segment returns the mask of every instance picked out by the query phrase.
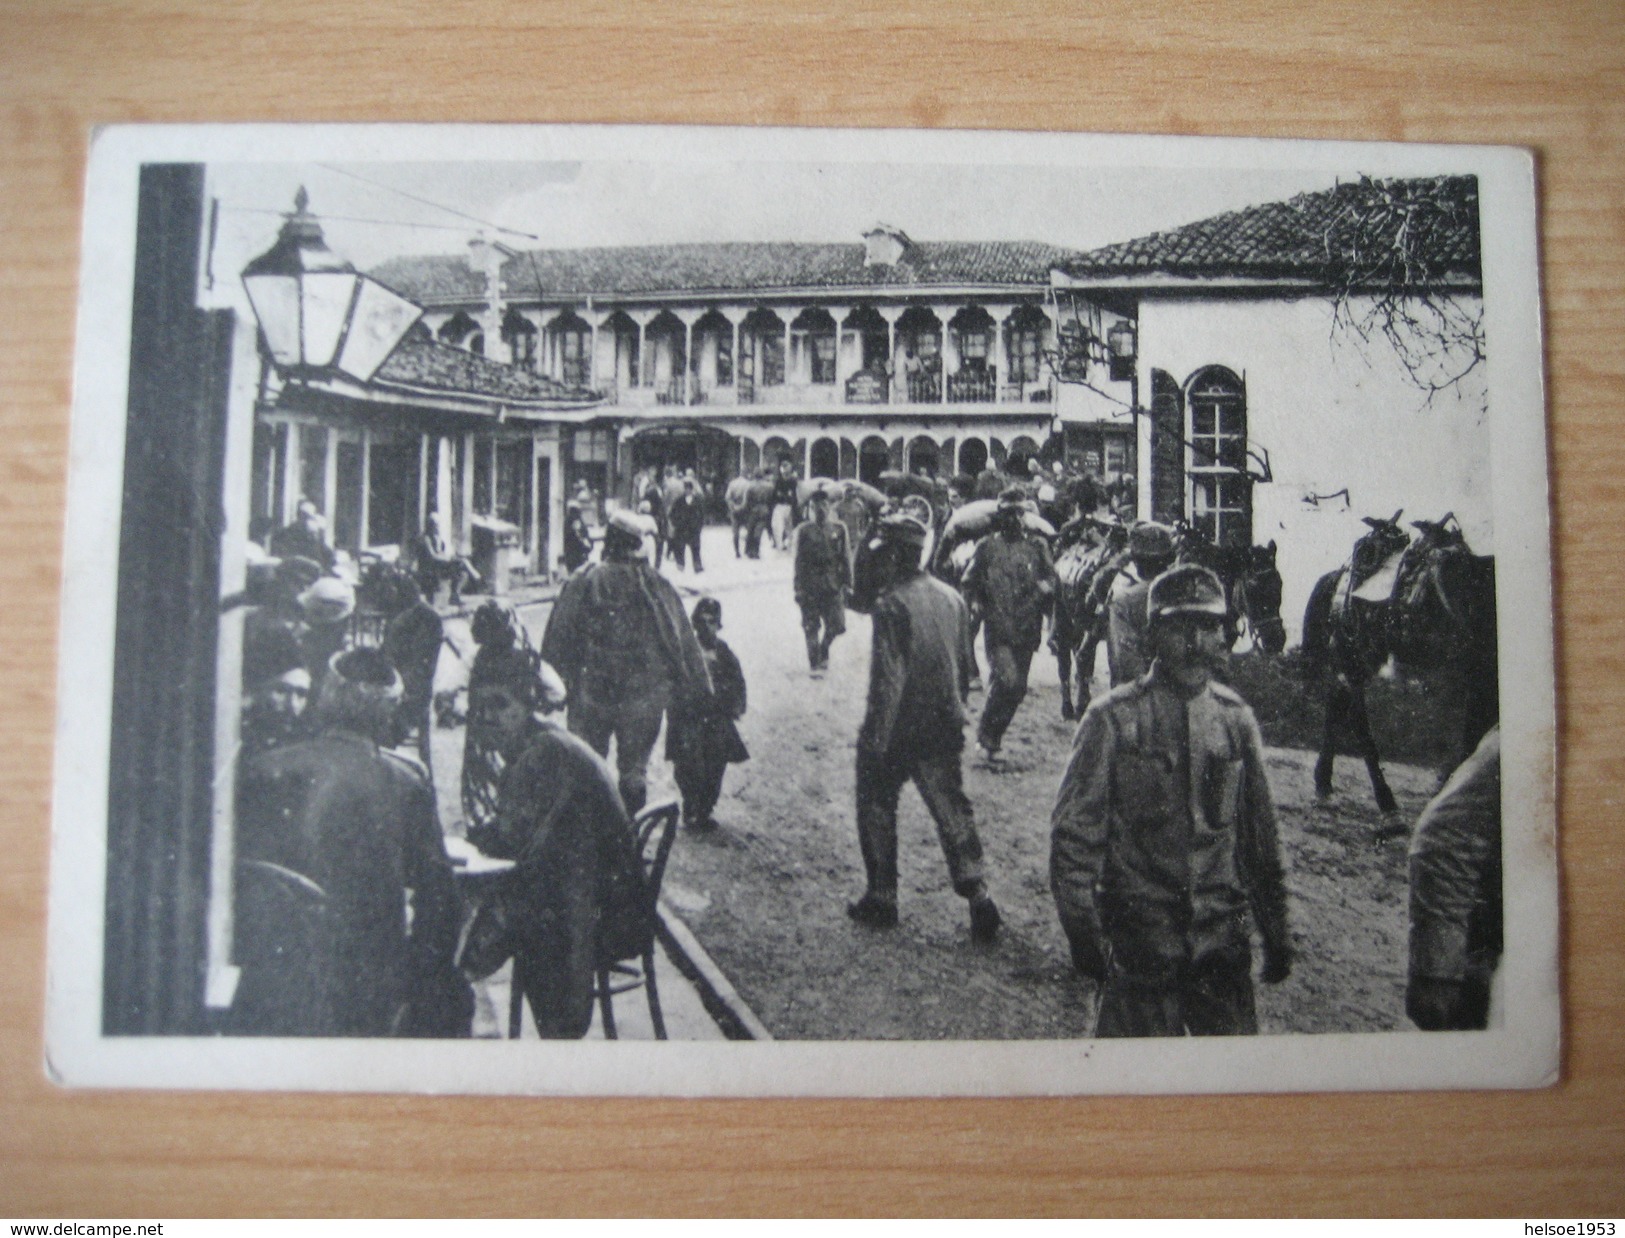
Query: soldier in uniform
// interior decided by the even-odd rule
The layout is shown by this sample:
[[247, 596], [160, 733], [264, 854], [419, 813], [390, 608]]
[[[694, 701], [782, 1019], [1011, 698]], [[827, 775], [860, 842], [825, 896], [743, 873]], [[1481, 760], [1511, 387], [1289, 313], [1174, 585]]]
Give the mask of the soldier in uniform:
[[807, 500], [809, 519], [796, 528], [793, 537], [793, 573], [795, 601], [800, 609], [811, 671], [817, 677], [827, 668], [830, 645], [846, 629], [845, 616], [846, 599], [851, 586], [851, 563], [845, 525], [829, 518], [829, 493], [820, 487]]
[[569, 692], [569, 729], [607, 758], [611, 738], [615, 738], [620, 790], [628, 811], [635, 815], [646, 802], [646, 766], [668, 707], [691, 708], [711, 695], [704, 657], [674, 585], [653, 570], [642, 553], [647, 524], [637, 515], [618, 510], [607, 524], [601, 562], [579, 571], [566, 582], [552, 611], [542, 643], [541, 656], [561, 674]]
[[1459, 766], [1419, 818], [1409, 849], [1410, 946], [1406, 1006], [1408, 1015], [1422, 1030], [1479, 1030], [1488, 1025], [1491, 986], [1502, 950], [1502, 891], [1500, 771], [1500, 730], [1492, 727], [1471, 756]]
[[1092, 703], [1082, 720], [1052, 817], [1051, 885], [1076, 968], [1100, 986], [1095, 1035], [1105, 1037], [1253, 1034], [1257, 1032], [1249, 925], [1256, 922], [1264, 948], [1262, 979], [1272, 985], [1288, 977], [1292, 959], [1274, 811], [1254, 715], [1237, 694], [1211, 678], [1227, 655], [1224, 639], [1225, 595], [1217, 577], [1201, 567], [1183, 566], [1159, 576], [1149, 589], [1150, 636], [1155, 659], [1148, 674]]
[[852, 919], [875, 928], [897, 924], [897, 806], [903, 784], [913, 780], [936, 824], [955, 892], [968, 900], [972, 937], [983, 942], [994, 939], [1002, 920], [987, 890], [982, 849], [970, 802], [962, 790], [963, 707], [971, 672], [968, 612], [958, 593], [922, 570], [920, 563], [928, 532], [923, 522], [902, 514], [882, 518], [874, 560], [872, 664], [866, 714], [859, 733], [856, 784], [858, 834], [867, 876], [866, 894], [847, 908]]
[[1131, 527], [1129, 534], [1129, 563], [1121, 567], [1112, 578], [1106, 604], [1108, 665], [1112, 687], [1136, 680], [1144, 674], [1149, 664], [1147, 627], [1148, 615], [1146, 600], [1151, 582], [1173, 565], [1175, 550], [1172, 531], [1162, 524], [1143, 522]]
[[993, 532], [983, 539], [966, 571], [962, 589], [967, 600], [984, 625], [984, 646], [990, 667], [989, 693], [978, 727], [978, 742], [990, 760], [998, 754], [1005, 732], [1025, 696], [1031, 660], [1042, 641], [1044, 617], [1050, 609], [1056, 586], [1055, 568], [1044, 540], [1028, 534], [1022, 523], [1028, 501], [1024, 491], [1011, 487], [1000, 496]]

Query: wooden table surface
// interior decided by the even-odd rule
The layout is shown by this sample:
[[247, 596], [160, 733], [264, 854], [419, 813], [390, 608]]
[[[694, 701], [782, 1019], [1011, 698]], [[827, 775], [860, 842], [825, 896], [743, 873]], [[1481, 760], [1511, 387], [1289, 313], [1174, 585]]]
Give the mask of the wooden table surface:
[[[16, 1217], [473, 1213], [1481, 1214], [1556, 1217], [1625, 1214], [1625, 844], [1620, 558], [1625, 262], [1625, 7], [1618, 3], [1243, 0], [1093, 6], [994, 0], [673, 5], [451, 0], [229, 2], [225, 0], [0, 0], [0, 630], [0, 670], [11, 707], [0, 720], [0, 1214]], [[1566, 1051], [1562, 1085], [1539, 1093], [905, 1102], [681, 1102], [58, 1092], [42, 1076], [42, 1008], [55, 636], [82, 177], [89, 126], [100, 122], [251, 119], [676, 122], [997, 128], [1527, 144], [1540, 154], [1559, 640]]]

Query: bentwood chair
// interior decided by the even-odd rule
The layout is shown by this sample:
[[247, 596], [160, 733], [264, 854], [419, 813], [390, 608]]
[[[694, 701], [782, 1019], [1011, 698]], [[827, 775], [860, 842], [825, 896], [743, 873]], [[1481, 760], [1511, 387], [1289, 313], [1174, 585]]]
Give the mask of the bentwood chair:
[[659, 1000], [655, 968], [655, 927], [658, 914], [657, 908], [664, 874], [680, 821], [680, 803], [674, 799], [646, 806], [635, 818], [636, 842], [643, 880], [642, 899], [651, 930], [640, 957], [603, 962], [598, 970], [595, 988], [605, 1039], [617, 1039], [617, 1033], [613, 1009], [613, 997], [641, 988], [645, 989], [655, 1038], [665, 1040], [667, 1035]]

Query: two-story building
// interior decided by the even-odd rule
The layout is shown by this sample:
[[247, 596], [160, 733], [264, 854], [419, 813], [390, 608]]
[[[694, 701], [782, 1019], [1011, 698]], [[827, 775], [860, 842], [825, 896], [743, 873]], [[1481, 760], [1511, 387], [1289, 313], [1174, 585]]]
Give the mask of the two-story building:
[[1365, 516], [1438, 519], [1453, 512], [1477, 552], [1494, 550], [1477, 184], [1474, 177], [1432, 177], [1384, 181], [1354, 180], [1325, 191], [1237, 210], [1076, 256], [1058, 265], [1054, 278], [1062, 315], [1111, 314], [1130, 324], [1135, 344], [1128, 366], [1143, 414], [1136, 417], [1139, 509], [1162, 521], [1188, 520], [1218, 541], [1245, 544], [1275, 541], [1284, 582], [1283, 618], [1295, 639], [1313, 582], [1347, 558]]
[[[1057, 394], [1056, 345], [1076, 324], [1058, 318], [1049, 272], [1077, 252], [1036, 242], [915, 242], [897, 228], [878, 226], [853, 243], [708, 243], [517, 251], [480, 239], [464, 254], [399, 258], [375, 268], [374, 277], [425, 307], [424, 326], [439, 341], [538, 372], [568, 387], [596, 389], [605, 401], [593, 426], [564, 431], [565, 481], [620, 495], [638, 468], [667, 464], [694, 469], [708, 485], [789, 458], [802, 475], [875, 480], [887, 469], [946, 475], [1004, 465], [1013, 457], [1056, 459], [1064, 452], [1133, 470], [1132, 424], [1121, 398], [1094, 405]], [[1079, 427], [1070, 435], [1057, 432], [1070, 408]]]

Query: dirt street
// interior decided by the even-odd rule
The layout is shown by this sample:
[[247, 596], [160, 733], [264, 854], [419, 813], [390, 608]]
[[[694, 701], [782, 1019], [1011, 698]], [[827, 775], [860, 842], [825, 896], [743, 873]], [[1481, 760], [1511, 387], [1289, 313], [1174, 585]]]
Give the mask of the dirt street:
[[[931, 820], [912, 788], [903, 793], [899, 824], [902, 924], [889, 932], [855, 927], [843, 909], [864, 887], [854, 823], [855, 736], [864, 708], [869, 642], [868, 618], [851, 613], [848, 633], [834, 644], [827, 678], [809, 678], [786, 557], [765, 548], [761, 563], [735, 563], [724, 530], [710, 530], [704, 583], [725, 605], [723, 636], [739, 655], [749, 684], [750, 709], [740, 727], [753, 759], [730, 768], [717, 814], [721, 830], [681, 836], [666, 879], [665, 895], [775, 1037], [791, 1039], [1053, 1038], [1086, 1035], [1092, 1018], [1093, 986], [1073, 975], [1048, 888], [1049, 815], [1075, 727], [1061, 721], [1054, 660], [1043, 651], [1035, 658], [1032, 689], [1006, 739], [1003, 761], [990, 767], [972, 747], [965, 759], [966, 789], [975, 807], [995, 897], [1005, 916], [1005, 929], [992, 947], [971, 943], [964, 902], [952, 893]], [[1266, 1031], [1362, 1031], [1404, 1028], [1405, 842], [1373, 842], [1378, 819], [1361, 766], [1340, 759], [1335, 795], [1323, 804], [1313, 798], [1310, 753], [1271, 748], [1268, 758], [1286, 852], [1298, 967], [1285, 985], [1259, 988], [1260, 1019]], [[1407, 819], [1419, 812], [1436, 780], [1434, 770], [1394, 765], [1388, 773]], [[436, 743], [437, 771], [455, 772], [462, 732], [440, 731]], [[448, 820], [456, 819], [454, 778], [439, 776]], [[671, 791], [669, 769], [656, 760], [650, 790]], [[525, 617], [539, 637], [546, 611], [535, 607]], [[692, 596], [696, 577], [667, 571]]]

